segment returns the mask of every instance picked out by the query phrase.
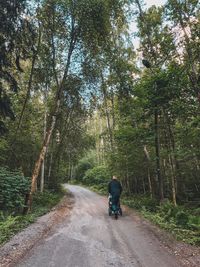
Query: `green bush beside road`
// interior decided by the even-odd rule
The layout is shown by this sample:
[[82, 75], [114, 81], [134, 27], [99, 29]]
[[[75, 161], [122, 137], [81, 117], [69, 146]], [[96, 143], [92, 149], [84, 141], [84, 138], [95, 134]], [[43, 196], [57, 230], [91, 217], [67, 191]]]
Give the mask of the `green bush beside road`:
[[34, 195], [32, 209], [30, 213], [26, 215], [17, 215], [15, 216], [11, 214], [12, 215], [5, 215], [1, 210], [0, 219], [0, 244], [4, 243], [8, 240], [14, 235], [18, 232], [32, 223], [40, 216], [48, 212], [54, 206], [58, 203], [65, 193], [61, 191], [60, 192], [46, 191], [41, 194], [39, 192]]

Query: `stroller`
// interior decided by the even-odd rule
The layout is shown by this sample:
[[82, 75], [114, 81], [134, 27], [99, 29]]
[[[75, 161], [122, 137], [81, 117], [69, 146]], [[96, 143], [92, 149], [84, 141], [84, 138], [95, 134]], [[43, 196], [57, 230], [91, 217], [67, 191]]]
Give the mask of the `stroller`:
[[122, 216], [122, 210], [120, 205], [120, 201], [118, 201], [117, 205], [115, 202], [114, 204], [113, 198], [111, 194], [109, 194], [108, 201], [109, 206], [108, 211], [109, 216], [113, 215], [114, 213], [115, 219], [118, 219], [118, 215]]

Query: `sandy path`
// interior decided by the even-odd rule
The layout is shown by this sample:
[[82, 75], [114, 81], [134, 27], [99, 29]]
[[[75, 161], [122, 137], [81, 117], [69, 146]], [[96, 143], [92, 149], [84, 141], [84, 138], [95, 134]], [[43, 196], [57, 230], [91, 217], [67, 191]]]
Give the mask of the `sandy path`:
[[31, 250], [26, 257], [17, 267], [54, 267], [101, 267], [106, 266], [123, 267], [181, 267], [182, 265], [177, 261], [177, 257], [168, 250], [148, 228], [143, 219], [136, 215], [126, 213], [117, 220], [107, 215], [107, 202], [106, 198], [79, 186], [66, 185], [69, 190], [75, 195], [75, 204], [70, 217], [68, 217], [51, 234]]

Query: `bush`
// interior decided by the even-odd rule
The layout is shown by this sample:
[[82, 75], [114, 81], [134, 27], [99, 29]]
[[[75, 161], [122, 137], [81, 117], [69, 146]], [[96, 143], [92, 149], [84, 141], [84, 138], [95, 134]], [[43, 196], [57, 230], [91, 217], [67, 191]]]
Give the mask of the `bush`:
[[162, 204], [158, 207], [158, 213], [167, 221], [171, 221], [171, 220], [175, 221], [176, 219], [176, 214], [181, 211], [182, 211], [182, 208], [178, 206], [174, 206], [172, 202], [168, 201]]
[[33, 198], [33, 204], [32, 211], [35, 212], [40, 212], [40, 215], [46, 212], [52, 207], [57, 204], [59, 200], [64, 193], [62, 192], [57, 193], [57, 192], [44, 191], [43, 193], [39, 192], [36, 192]]
[[189, 218], [188, 224], [188, 228], [192, 229], [193, 230], [198, 230], [200, 233], [200, 216], [198, 216], [190, 215]]
[[93, 155], [88, 155], [90, 156], [87, 156], [81, 159], [78, 163], [78, 164], [75, 169], [75, 179], [79, 181], [82, 181], [83, 178], [87, 170], [88, 171], [90, 168], [91, 170], [94, 166], [94, 160]]
[[187, 213], [183, 211], [179, 211], [175, 216], [176, 222], [177, 225], [186, 226], [187, 226], [189, 219], [189, 217]]
[[32, 208], [31, 213], [27, 214], [28, 215], [12, 216], [13, 215], [6, 216], [2, 214], [0, 214], [0, 244], [1, 244], [7, 241], [10, 237], [14, 235], [22, 229], [27, 226], [31, 223], [35, 221], [37, 217], [42, 215], [48, 212], [52, 207], [56, 205], [64, 194], [64, 192], [55, 192], [45, 191], [44, 193], [40, 193], [40, 192], [35, 193], [33, 200], [33, 204]]
[[133, 197], [123, 198], [123, 203], [133, 208], [140, 210], [145, 210], [153, 212], [156, 211], [158, 203], [159, 202], [155, 199], [148, 196], [142, 196], [134, 195]]
[[5, 211], [9, 213], [13, 212], [17, 213], [18, 212], [23, 208], [25, 196], [30, 189], [30, 180], [22, 175], [19, 171], [10, 171], [4, 168], [0, 168], [0, 210]]
[[110, 180], [110, 175], [111, 175], [109, 171], [106, 166], [98, 166], [91, 169], [87, 170], [84, 177], [83, 178], [83, 183], [85, 183], [87, 185], [94, 185], [102, 187], [100, 188], [107, 186], [107, 185]]

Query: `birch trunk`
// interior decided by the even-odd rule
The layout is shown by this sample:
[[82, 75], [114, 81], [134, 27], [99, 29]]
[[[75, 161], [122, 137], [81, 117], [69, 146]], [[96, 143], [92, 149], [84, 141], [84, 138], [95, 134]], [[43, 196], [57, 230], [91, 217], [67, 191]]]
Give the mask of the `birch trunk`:
[[[30, 210], [32, 206], [32, 196], [35, 191], [36, 187], [37, 180], [39, 175], [39, 172], [41, 168], [41, 165], [44, 160], [47, 150], [52, 134], [53, 130], [54, 130], [57, 117], [60, 107], [60, 100], [62, 95], [64, 83], [67, 77], [70, 65], [71, 59], [72, 54], [75, 46], [76, 40], [75, 30], [74, 25], [74, 21], [72, 18], [71, 38], [68, 53], [67, 61], [64, 72], [62, 80], [60, 84], [61, 85], [57, 85], [57, 89], [53, 111], [50, 117], [51, 119], [50, 125], [48, 128], [46, 133], [44, 142], [37, 160], [35, 164], [32, 176], [31, 188], [28, 199], [28, 208], [26, 208], [26, 211]], [[52, 45], [53, 49], [53, 54], [55, 55], [54, 45]], [[57, 74], [55, 73], [54, 72], [56, 81], [57, 81]], [[53, 62], [54, 68], [55, 66], [55, 62]]]
[[160, 148], [159, 131], [159, 121], [157, 105], [156, 105], [154, 113], [154, 117], [155, 135], [155, 141], [156, 159], [156, 171], [159, 184], [159, 191], [160, 201], [162, 202], [164, 198], [164, 183], [162, 175], [161, 177], [160, 160]]
[[[41, 169], [41, 173], [40, 188], [40, 192], [43, 192], [44, 190], [44, 180], [45, 164], [45, 160], [43, 160]], [[47, 110], [45, 109], [44, 124], [44, 139], [46, 134], [47, 115]]]
[[105, 108], [107, 123], [107, 127], [109, 134], [110, 143], [111, 151], [113, 151], [113, 138], [111, 126], [110, 117], [108, 107], [108, 103], [107, 101], [108, 99], [106, 87], [103, 76], [102, 74], [102, 89], [105, 106]]
[[150, 171], [150, 165], [149, 167], [150, 163], [150, 158], [149, 153], [147, 149], [147, 147], [145, 144], [143, 148], [145, 156], [147, 160], [147, 174], [148, 180], [149, 190], [151, 198], [153, 197], [152, 182]]

